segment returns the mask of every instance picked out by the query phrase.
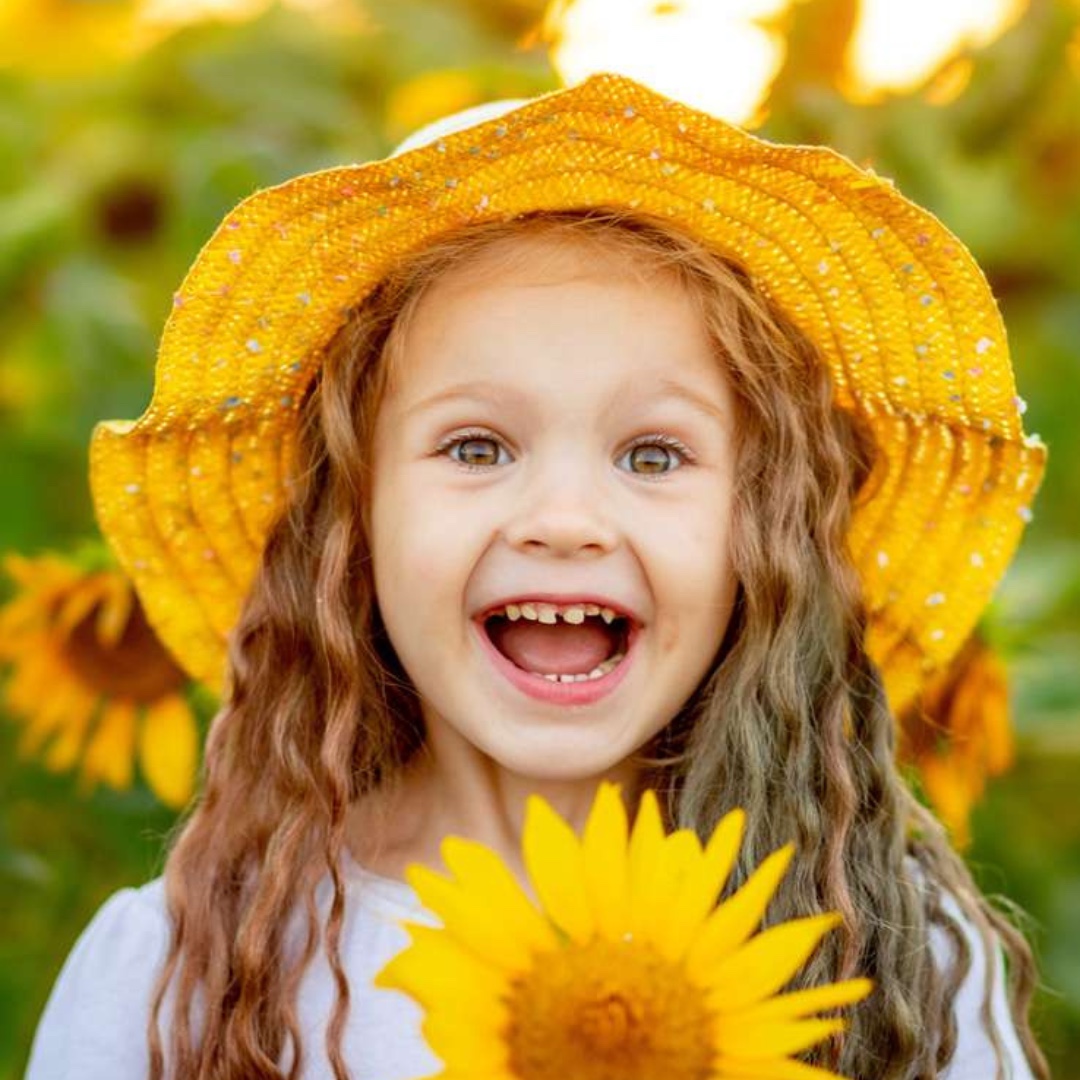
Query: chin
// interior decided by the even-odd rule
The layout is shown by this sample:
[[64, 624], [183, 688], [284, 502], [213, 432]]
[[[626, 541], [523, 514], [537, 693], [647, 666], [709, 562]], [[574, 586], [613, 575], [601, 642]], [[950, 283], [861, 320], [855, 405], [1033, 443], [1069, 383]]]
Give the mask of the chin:
[[511, 745], [491, 745], [480, 749], [500, 767], [513, 774], [545, 783], [565, 782], [569, 783], [601, 778], [626, 758], [613, 747], [611, 739], [603, 737], [599, 733], [549, 729], [539, 733], [535, 745], [533, 740], [514, 740]]

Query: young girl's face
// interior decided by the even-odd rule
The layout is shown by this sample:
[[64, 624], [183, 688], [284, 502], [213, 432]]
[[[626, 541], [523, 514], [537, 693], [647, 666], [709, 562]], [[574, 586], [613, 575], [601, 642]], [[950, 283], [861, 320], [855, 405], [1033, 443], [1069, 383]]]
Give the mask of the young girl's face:
[[[668, 277], [634, 278], [594, 250], [534, 237], [513, 241], [521, 257], [508, 269], [492, 250], [441, 278], [422, 299], [404, 343], [403, 362], [376, 421], [371, 537], [377, 598], [393, 646], [421, 696], [430, 747], [465, 744], [518, 776], [567, 781], [609, 774], [672, 719], [716, 658], [736, 591], [730, 560], [733, 400], [698, 313], [681, 287]], [[585, 676], [619, 649], [618, 622], [608, 625], [587, 606], [610, 607], [631, 617], [627, 656], [601, 678], [554, 682], [538, 673]], [[545, 604], [584, 607], [553, 625], [489, 615], [532, 600], [543, 617]]]

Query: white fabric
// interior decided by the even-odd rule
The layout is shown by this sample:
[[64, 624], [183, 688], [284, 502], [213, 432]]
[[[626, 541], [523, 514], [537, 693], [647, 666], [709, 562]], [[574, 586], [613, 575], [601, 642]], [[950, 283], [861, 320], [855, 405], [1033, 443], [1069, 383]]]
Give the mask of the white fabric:
[[[56, 983], [37, 1031], [25, 1080], [143, 1080], [147, 1074], [146, 1024], [153, 985], [167, 950], [169, 933], [162, 880], [158, 879], [140, 888], [122, 889], [103, 905], [73, 948]], [[419, 1006], [403, 993], [372, 987], [372, 976], [409, 941], [406, 931], [396, 923], [402, 917], [438, 926], [438, 919], [424, 909], [408, 884], [376, 876], [349, 860], [345, 869], [348, 894], [340, 951], [353, 996], [342, 1048], [354, 1080], [415, 1080], [438, 1072], [442, 1065], [421, 1039]], [[992, 1046], [979, 1018], [986, 955], [977, 933], [952, 901], [949, 912], [962, 921], [973, 952], [973, 965], [957, 999], [959, 1041], [956, 1055], [942, 1080], [991, 1080], [997, 1074]], [[299, 1012], [305, 1055], [304, 1080], [333, 1080], [325, 1050], [325, 1026], [335, 1001], [333, 983], [326, 960], [318, 952], [301, 985]], [[992, 1002], [993, 1014], [1009, 1057], [1005, 1075], [1012, 1080], [1032, 1080], [1005, 1003], [1003, 957], [997, 950], [998, 976]], [[951, 948], [945, 933], [935, 930], [931, 943], [940, 964]], [[324, 919], [329, 907], [329, 879], [323, 882], [318, 897]]]

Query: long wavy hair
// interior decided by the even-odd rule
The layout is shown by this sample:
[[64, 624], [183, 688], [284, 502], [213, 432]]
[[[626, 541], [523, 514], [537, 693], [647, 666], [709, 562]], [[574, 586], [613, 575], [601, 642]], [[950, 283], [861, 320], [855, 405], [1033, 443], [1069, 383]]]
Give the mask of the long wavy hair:
[[[935, 818], [913, 797], [896, 767], [894, 726], [878, 672], [864, 649], [865, 611], [845, 542], [853, 507], [876, 483], [876, 449], [855, 415], [835, 407], [828, 370], [813, 345], [774, 307], [736, 263], [660, 219], [612, 208], [535, 213], [457, 229], [406, 259], [346, 318], [305, 401], [286, 505], [270, 532], [261, 564], [229, 644], [230, 689], [208, 736], [200, 798], [184, 820], [165, 866], [166, 894], [174, 935], [156, 987], [148, 1033], [152, 1076], [226, 1080], [298, 1077], [303, 1059], [296, 998], [301, 976], [321, 944], [337, 987], [325, 1043], [336, 1080], [351, 1076], [340, 1047], [351, 995], [339, 948], [347, 896], [341, 868], [349, 809], [365, 794], [390, 786], [425, 742], [420, 703], [382, 624], [372, 576], [368, 498], [375, 419], [419, 302], [439, 275], [485, 254], [514, 259], [523, 235], [613, 252], [629, 270], [673, 274], [695, 300], [738, 401], [732, 560], [739, 585], [734, 612], [711, 669], [677, 715], [638, 755], [640, 783], [658, 790], [670, 827], [690, 827], [705, 839], [726, 811], [741, 805], [749, 818], [744, 846], [726, 895], [770, 852], [794, 839], [798, 853], [769, 910], [769, 923], [834, 909], [845, 919], [796, 978], [800, 988], [859, 974], [875, 980], [875, 993], [851, 1010], [848, 1031], [802, 1056], [805, 1061], [873, 1080], [930, 1080], [951, 1059], [958, 1039], [951, 1006], [973, 958], [964, 933], [942, 900], [950, 892], [991, 953], [996, 935], [1007, 955], [1012, 1016], [1036, 1076], [1050, 1075], [1026, 1019], [1037, 977], [1031, 951], [1013, 923], [983, 897]], [[928, 944], [932, 925], [955, 943], [952, 966], [938, 971]], [[325, 920], [316, 907], [315, 888], [329, 877], [332, 897]], [[300, 948], [286, 947], [290, 917], [303, 927]], [[982, 1016], [990, 1021], [988, 985]]]

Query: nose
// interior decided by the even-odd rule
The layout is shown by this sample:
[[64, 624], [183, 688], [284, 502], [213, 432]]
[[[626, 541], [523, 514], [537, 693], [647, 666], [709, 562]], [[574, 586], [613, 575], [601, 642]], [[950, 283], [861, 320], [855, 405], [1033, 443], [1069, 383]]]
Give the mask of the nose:
[[520, 497], [504, 531], [508, 543], [516, 549], [536, 554], [545, 552], [556, 557], [572, 557], [583, 551], [598, 555], [612, 551], [618, 543], [618, 530], [610, 510], [610, 502], [604, 490], [603, 480], [578, 462], [576, 468], [564, 459], [561, 466], [555, 463], [534, 476], [521, 490]]

